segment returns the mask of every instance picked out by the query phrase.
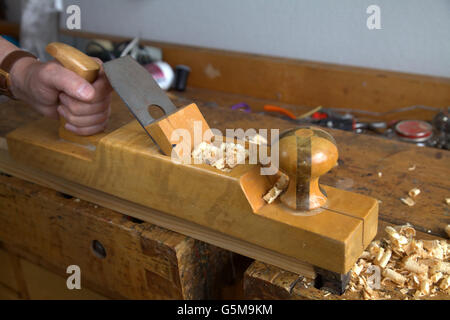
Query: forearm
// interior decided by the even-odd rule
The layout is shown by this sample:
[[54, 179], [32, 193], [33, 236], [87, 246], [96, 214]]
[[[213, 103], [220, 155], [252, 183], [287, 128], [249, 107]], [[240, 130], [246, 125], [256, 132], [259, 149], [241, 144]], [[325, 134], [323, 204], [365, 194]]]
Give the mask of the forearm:
[[11, 52], [17, 50], [19, 50], [20, 49], [7, 40], [0, 36], [0, 64], [6, 56]]
[[[10, 88], [13, 94], [16, 98], [22, 99], [26, 92], [23, 92], [23, 88], [25, 88], [24, 82], [26, 81], [26, 73], [25, 71], [28, 66], [36, 61], [36, 59], [31, 57], [23, 57], [14, 63], [12, 67], [9, 71], [10, 74], [11, 88]], [[2, 37], [0, 37], [0, 65], [8, 55], [12, 52], [20, 49], [13, 44]]]

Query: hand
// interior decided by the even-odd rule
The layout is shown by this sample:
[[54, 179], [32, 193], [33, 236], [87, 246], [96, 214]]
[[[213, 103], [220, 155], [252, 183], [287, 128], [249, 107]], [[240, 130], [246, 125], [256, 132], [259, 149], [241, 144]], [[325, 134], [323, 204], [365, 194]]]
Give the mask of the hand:
[[[22, 58], [15, 63], [10, 73], [11, 81], [11, 91], [15, 97], [26, 102], [43, 115], [57, 119], [60, 115], [66, 119], [65, 129], [79, 135], [91, 135], [102, 131], [105, 127], [110, 114], [110, 96], [112, 89], [102, 69], [96, 81], [91, 84], [78, 75], [55, 62], [42, 63], [32, 58]], [[100, 60], [96, 59], [100, 64]]]

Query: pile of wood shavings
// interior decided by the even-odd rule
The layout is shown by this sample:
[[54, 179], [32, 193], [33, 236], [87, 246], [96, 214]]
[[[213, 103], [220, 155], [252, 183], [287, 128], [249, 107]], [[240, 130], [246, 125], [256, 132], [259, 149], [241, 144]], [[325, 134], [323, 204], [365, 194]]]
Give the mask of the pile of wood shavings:
[[[387, 239], [373, 241], [360, 257], [351, 272], [351, 279], [347, 289], [353, 292], [360, 292], [363, 299], [387, 299], [391, 298], [386, 292], [386, 285], [392, 285], [408, 299], [408, 294], [416, 299], [427, 296], [433, 296], [439, 293], [450, 295], [450, 280], [449, 243], [445, 240], [415, 240], [416, 230], [410, 225], [394, 227], [386, 226]], [[379, 287], [376, 287], [374, 272], [375, 266], [379, 267], [381, 277]]]
[[244, 149], [246, 148], [240, 144], [230, 143], [221, 143], [220, 148], [214, 145], [206, 142], [201, 142], [192, 152], [192, 156], [194, 160], [194, 163], [201, 163], [210, 165], [222, 171], [229, 172], [233, 168], [239, 164], [243, 164], [249, 155], [248, 150]]

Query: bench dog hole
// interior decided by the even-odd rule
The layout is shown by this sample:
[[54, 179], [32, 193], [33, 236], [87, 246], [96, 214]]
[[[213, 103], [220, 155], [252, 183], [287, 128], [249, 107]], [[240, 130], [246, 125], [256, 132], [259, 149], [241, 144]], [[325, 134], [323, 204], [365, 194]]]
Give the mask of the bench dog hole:
[[63, 192], [58, 192], [59, 195], [66, 199], [70, 199], [74, 198], [74, 197], [68, 194], [62, 193]]
[[106, 250], [99, 240], [93, 240], [91, 245], [94, 255], [101, 259], [107, 258], [106, 257]]

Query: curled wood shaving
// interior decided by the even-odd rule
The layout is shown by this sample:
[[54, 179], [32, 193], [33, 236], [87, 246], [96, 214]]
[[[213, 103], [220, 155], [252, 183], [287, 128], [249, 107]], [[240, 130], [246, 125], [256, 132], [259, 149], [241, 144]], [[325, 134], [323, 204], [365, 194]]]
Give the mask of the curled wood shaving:
[[413, 198], [417, 197], [420, 193], [421, 192], [420, 189], [416, 188], [411, 189], [408, 193], [408, 195], [412, 198]]
[[[363, 299], [386, 299], [390, 297], [386, 292], [387, 287], [396, 287], [400, 293], [404, 294], [406, 299], [412, 298], [417, 299], [442, 293], [450, 295], [450, 244], [445, 240], [423, 240], [415, 239], [416, 231], [410, 224], [393, 227], [389, 226], [385, 228], [387, 237], [380, 240], [373, 241], [363, 253], [353, 268], [349, 285], [350, 291], [359, 293]], [[381, 277], [379, 289], [373, 286], [374, 266], [380, 268]]]
[[384, 253], [380, 260], [379, 261], [379, 266], [383, 268], [385, 268], [387, 265], [390, 259], [392, 254], [392, 250], [391, 249], [387, 249]]
[[411, 198], [409, 197], [405, 197], [407, 198], [400, 198], [401, 201], [405, 204], [409, 206], [410, 206], [410, 207], [415, 205], [415, 201]]
[[450, 276], [446, 276], [440, 283], [439, 288], [443, 290], [448, 290], [450, 287]]
[[396, 283], [402, 285], [406, 282], [407, 279], [399, 273], [391, 269], [385, 269], [383, 272], [383, 276], [388, 279], [391, 280]]
[[273, 203], [278, 196], [288, 187], [289, 182], [289, 178], [286, 174], [281, 174], [281, 175], [275, 184], [263, 197], [264, 200], [269, 204]]
[[424, 264], [418, 263], [415, 256], [410, 256], [406, 258], [404, 262], [404, 268], [409, 271], [413, 272], [417, 274], [424, 274], [428, 272], [428, 266]]

